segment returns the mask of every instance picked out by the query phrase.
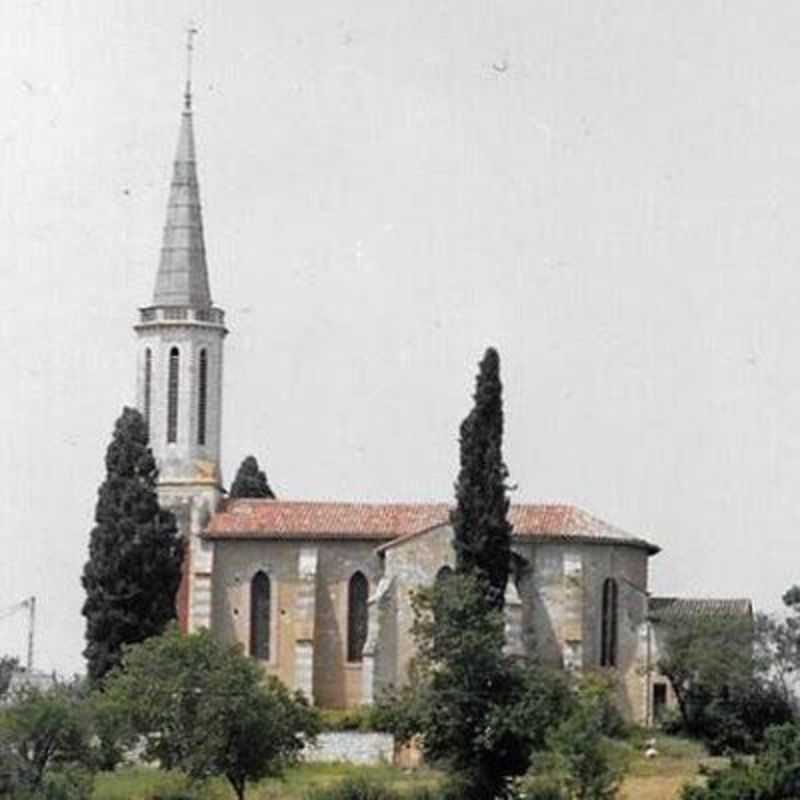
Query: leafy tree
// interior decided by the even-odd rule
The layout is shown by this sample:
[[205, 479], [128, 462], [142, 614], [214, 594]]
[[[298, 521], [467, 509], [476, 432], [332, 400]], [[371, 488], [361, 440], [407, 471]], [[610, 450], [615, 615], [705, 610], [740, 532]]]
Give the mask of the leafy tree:
[[380, 719], [391, 722], [394, 732], [403, 740], [420, 733], [427, 760], [441, 762], [465, 784], [464, 793], [473, 800], [488, 800], [502, 793], [508, 777], [526, 772], [532, 752], [545, 747], [547, 731], [563, 717], [573, 700], [564, 676], [508, 657], [503, 652], [503, 614], [486, 606], [486, 582], [474, 574], [455, 573], [452, 577], [418, 593], [414, 598], [415, 614], [413, 632], [417, 645], [417, 660], [414, 679], [410, 686], [381, 699]]
[[796, 709], [798, 704], [796, 693], [797, 682], [796, 677], [800, 667], [800, 586], [792, 586], [784, 594], [782, 599], [788, 613], [782, 621], [762, 616], [757, 620], [757, 641], [762, 669], [768, 672], [776, 687], [790, 705]]
[[[13, 796], [46, 796], [52, 784], [64, 783], [65, 778], [56, 776], [67, 771], [74, 773], [77, 768], [86, 776], [86, 766], [91, 764], [90, 738], [92, 729], [90, 716], [77, 686], [60, 684], [46, 691], [28, 687], [14, 693], [13, 701], [0, 709], [0, 770], [9, 786]], [[87, 784], [84, 776], [82, 784]]]
[[266, 475], [259, 467], [257, 460], [254, 456], [250, 455], [244, 459], [240, 465], [230, 491], [230, 498], [259, 498], [274, 499], [275, 496], [268, 483]]
[[131, 729], [145, 740], [145, 758], [158, 761], [164, 768], [180, 768], [195, 780], [221, 774], [227, 778], [239, 800], [244, 800], [247, 781], [277, 774], [297, 757], [306, 740], [315, 736], [319, 725], [318, 717], [300, 693], [291, 694], [277, 679], [271, 678], [265, 684], [259, 667], [236, 648], [226, 648], [215, 641], [207, 631], [185, 636], [173, 630], [126, 649], [122, 667], [110, 676], [105, 685], [105, 696], [130, 719]]
[[781, 687], [770, 673], [770, 658], [760, 641], [762, 627], [748, 617], [720, 615], [661, 621], [665, 631], [663, 654], [659, 661], [659, 669], [669, 680], [675, 693], [684, 729], [688, 734], [702, 738], [712, 752], [735, 751], [752, 751], [763, 738], [767, 727], [792, 720], [793, 710]]
[[753, 669], [752, 655], [753, 651], [752, 622], [747, 617], [699, 615], [692, 618], [666, 619], [659, 622], [665, 633], [663, 651], [658, 663], [659, 669], [670, 682], [674, 691], [680, 712], [687, 729], [691, 731], [695, 727], [696, 717], [701, 711], [701, 701], [706, 692], [745, 683], [751, 678]]
[[572, 698], [564, 678], [504, 654], [504, 596], [510, 570], [512, 528], [508, 521], [507, 470], [502, 457], [503, 415], [498, 352], [489, 347], [479, 366], [473, 408], [460, 427], [460, 470], [455, 487], [457, 504], [451, 514], [457, 570], [451, 577], [417, 593], [414, 599], [415, 618], [412, 631], [417, 647], [417, 658], [410, 685], [381, 699], [378, 719], [403, 739], [419, 734], [428, 760], [443, 762], [464, 785], [464, 793], [473, 800], [489, 800], [505, 792], [507, 778], [526, 771], [532, 752], [545, 747], [547, 729], [561, 719]]
[[123, 645], [138, 642], [160, 633], [176, 615], [175, 596], [180, 583], [184, 549], [173, 513], [160, 509], [156, 492], [157, 472], [156, 464], [148, 444], [147, 426], [141, 414], [132, 408], [125, 408], [116, 423], [112, 439], [106, 454], [106, 477], [99, 489], [95, 515], [96, 524], [91, 533], [88, 561], [84, 568], [82, 583], [86, 592], [83, 613], [87, 620], [85, 652], [90, 678], [98, 682], [120, 661]]
[[20, 663], [18, 657], [6, 656], [0, 657], [0, 699], [7, 692], [12, 678], [14, 674], [20, 667]]
[[454, 529], [457, 571], [475, 573], [486, 580], [488, 587], [487, 598], [492, 609], [502, 609], [510, 565], [512, 527], [507, 518], [509, 507], [507, 479], [508, 471], [502, 456], [503, 422], [502, 391], [499, 356], [495, 349], [489, 347], [480, 362], [474, 397], [474, 406], [460, 426], [460, 470], [455, 487], [457, 504], [450, 517]]

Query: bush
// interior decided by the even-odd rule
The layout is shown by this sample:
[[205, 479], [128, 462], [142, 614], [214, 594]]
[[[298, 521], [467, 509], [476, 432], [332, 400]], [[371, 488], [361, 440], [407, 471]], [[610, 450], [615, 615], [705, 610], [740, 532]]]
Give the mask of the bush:
[[669, 708], [664, 710], [659, 722], [660, 729], [666, 734], [676, 736], [687, 735], [686, 727], [681, 714], [677, 708]]
[[685, 787], [681, 796], [682, 800], [765, 800], [774, 796], [761, 794], [758, 777], [750, 766], [740, 762], [734, 762], [730, 767], [709, 777], [707, 786], [689, 786]]
[[320, 714], [321, 730], [331, 732], [354, 731], [360, 731], [364, 732], [382, 730], [381, 717], [372, 706], [360, 706], [352, 709], [321, 710]]
[[400, 800], [400, 796], [394, 791], [387, 787], [384, 783], [363, 777], [348, 778], [336, 785], [315, 790], [306, 795], [306, 800]]
[[40, 789], [35, 796], [37, 800], [90, 800], [93, 790], [93, 776], [88, 770], [78, 767], [70, 767], [47, 774]]
[[90, 800], [93, 794], [94, 782], [92, 773], [83, 767], [69, 766], [59, 770], [52, 770], [45, 774], [37, 788], [25, 788], [8, 784], [0, 785], [0, 798], [13, 798], [13, 800]]
[[383, 782], [373, 778], [357, 777], [347, 779], [331, 787], [318, 788], [305, 796], [306, 800], [465, 800], [466, 796], [462, 787], [454, 780], [434, 789], [420, 788], [407, 792], [400, 793], [388, 786]]
[[800, 796], [800, 727], [796, 724], [787, 724], [772, 728], [767, 732], [764, 749], [751, 764], [735, 759], [729, 767], [709, 776], [706, 787], [692, 786], [684, 788], [682, 800], [789, 800]]
[[552, 775], [526, 775], [514, 781], [512, 785], [510, 795], [515, 800], [568, 800], [559, 780]]
[[614, 677], [606, 673], [598, 672], [587, 672], [582, 676], [578, 689], [581, 701], [589, 704], [595, 709], [601, 733], [605, 736], [618, 739], [627, 738], [631, 732], [631, 726], [627, 723], [615, 701], [615, 695], [617, 691], [617, 683]]
[[763, 686], [754, 681], [748, 686], [739, 688], [735, 691], [707, 692], [703, 694], [701, 686], [689, 695], [696, 703], [692, 719], [692, 729], [685, 732], [701, 739], [713, 756], [734, 753], [753, 753], [761, 746], [768, 728], [791, 722], [794, 716], [792, 708], [782, 695], [770, 686]]
[[550, 731], [547, 737], [549, 750], [534, 757], [530, 776], [533, 790], [537, 791], [539, 800], [611, 800], [617, 796], [617, 791], [624, 769], [623, 761], [612, 751], [609, 740], [603, 735], [604, 715], [604, 706], [597, 696], [583, 694], [567, 718]]

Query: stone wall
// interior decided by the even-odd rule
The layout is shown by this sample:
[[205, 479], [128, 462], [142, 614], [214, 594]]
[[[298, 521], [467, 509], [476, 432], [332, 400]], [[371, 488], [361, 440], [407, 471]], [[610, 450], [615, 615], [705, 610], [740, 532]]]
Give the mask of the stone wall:
[[[442, 565], [453, 565], [452, 528], [444, 525], [376, 552], [379, 542], [351, 540], [303, 541], [256, 540], [218, 541], [214, 549], [212, 628], [223, 641], [240, 642], [248, 649], [250, 618], [250, 583], [257, 570], [263, 570], [271, 579], [272, 653], [263, 668], [293, 688], [303, 689], [317, 705], [329, 708], [353, 707], [374, 701], [386, 686], [403, 684], [416, 649], [410, 632], [413, 619], [411, 595], [418, 586], [431, 584]], [[514, 543], [516, 572], [507, 625], [520, 652], [539, 655], [546, 663], [576, 671], [600, 668], [603, 582], [612, 577], [618, 586], [617, 665], [607, 673], [618, 681], [620, 707], [629, 719], [645, 722], [649, 698], [645, 633], [648, 556], [646, 549], [634, 545], [603, 542], [562, 541], [543, 538], [539, 541], [522, 540]], [[362, 662], [347, 662], [347, 605], [349, 580], [357, 569], [367, 577], [370, 592], [368, 637]]]
[[395, 745], [393, 736], [387, 733], [367, 732], [354, 732], [342, 732], [324, 733], [318, 736], [315, 746], [307, 746], [302, 755], [303, 760], [311, 762], [346, 762], [361, 765], [393, 764]]
[[[640, 642], [642, 627], [645, 623], [648, 573], [648, 551], [642, 547], [605, 542], [543, 540], [539, 541], [524, 540], [515, 542], [516, 564], [516, 587], [522, 607], [507, 607], [507, 616], [513, 612], [515, 619], [508, 619], [507, 629], [519, 630], [521, 651], [539, 656], [545, 663], [577, 672], [589, 669], [600, 669], [603, 583], [612, 577], [618, 586], [617, 647], [616, 669], [607, 669], [607, 674], [617, 682], [619, 704], [626, 717], [643, 722], [647, 714], [647, 687], [642, 665]], [[383, 604], [393, 609], [394, 619], [376, 613], [373, 618], [383, 620], [376, 647], [373, 684], [376, 696], [387, 675], [392, 683], [403, 683], [415, 649], [410, 629], [413, 618], [411, 593], [421, 585], [429, 585], [443, 565], [453, 565], [452, 527], [445, 525], [386, 548], [384, 552], [384, 584], [391, 583], [391, 603], [385, 600]], [[382, 653], [381, 639], [387, 639]]]
[[374, 551], [379, 542], [346, 540], [314, 541], [243, 540], [215, 542], [212, 594], [212, 629], [223, 642], [242, 644], [247, 653], [250, 639], [250, 584], [257, 571], [264, 571], [270, 579], [271, 599], [271, 658], [261, 664], [267, 673], [278, 677], [290, 688], [303, 690], [315, 704], [328, 708], [354, 707], [362, 703], [362, 663], [347, 662], [347, 597], [349, 580], [357, 570], [367, 577], [371, 593], [378, 584], [379, 563]]
[[379, 563], [374, 551], [377, 543], [358, 541], [335, 541], [320, 544], [319, 566], [317, 588], [316, 634], [315, 638], [316, 654], [314, 677], [315, 700], [320, 706], [328, 708], [346, 708], [363, 704], [361, 679], [363, 666], [361, 662], [352, 663], [347, 661], [348, 607], [348, 584], [355, 571], [360, 571], [367, 577], [370, 594], [374, 591], [379, 579]]
[[420, 587], [432, 584], [439, 570], [444, 566], [454, 567], [455, 556], [452, 544], [453, 531], [448, 524], [411, 538], [406, 542], [391, 546], [384, 551], [384, 575], [392, 581], [394, 615], [392, 635], [394, 639], [392, 650], [396, 660], [394, 664], [387, 663], [388, 659], [376, 663], [376, 671], [382, 671], [391, 676], [390, 683], [403, 684], [407, 677], [409, 664], [415, 653], [415, 647], [411, 633], [413, 621], [412, 593]]

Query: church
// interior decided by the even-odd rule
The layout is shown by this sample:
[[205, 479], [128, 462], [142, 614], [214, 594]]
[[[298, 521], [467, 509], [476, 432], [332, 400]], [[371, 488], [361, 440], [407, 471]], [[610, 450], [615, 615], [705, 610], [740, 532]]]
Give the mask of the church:
[[[186, 632], [208, 627], [221, 641], [239, 644], [270, 673], [323, 708], [344, 708], [373, 703], [386, 687], [404, 682], [414, 655], [410, 593], [417, 587], [431, 583], [453, 568], [454, 554], [448, 504], [332, 502], [226, 499], [220, 471], [224, 344], [228, 331], [223, 310], [212, 303], [204, 239], [193, 126], [191, 86], [187, 82], [153, 301], [140, 309], [137, 324], [137, 405], [147, 421], [151, 446], [159, 466], [159, 501], [174, 511], [187, 545], [183, 580], [177, 600], [180, 625]], [[681, 600], [651, 597], [648, 588], [649, 563], [660, 547], [572, 505], [518, 505], [512, 507], [514, 570], [505, 597], [507, 651], [522, 656], [533, 651], [546, 662], [572, 671], [603, 670], [614, 676], [621, 708], [628, 719], [651, 725], [673, 700], [669, 687], [656, 670], [660, 621], [696, 613], [751, 614], [749, 601]]]

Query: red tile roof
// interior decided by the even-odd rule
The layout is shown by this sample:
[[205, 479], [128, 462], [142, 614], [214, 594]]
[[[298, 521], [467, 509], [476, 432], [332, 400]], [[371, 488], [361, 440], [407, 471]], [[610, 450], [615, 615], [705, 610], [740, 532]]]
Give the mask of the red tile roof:
[[[382, 504], [235, 499], [226, 501], [222, 509], [212, 517], [205, 535], [211, 539], [339, 539], [372, 540], [391, 547], [408, 538], [448, 522], [449, 506], [445, 504]], [[643, 547], [654, 553], [660, 548], [610, 525], [580, 509], [569, 505], [527, 505], [512, 505], [510, 516], [515, 536], [522, 538], [535, 537], [623, 543]]]

